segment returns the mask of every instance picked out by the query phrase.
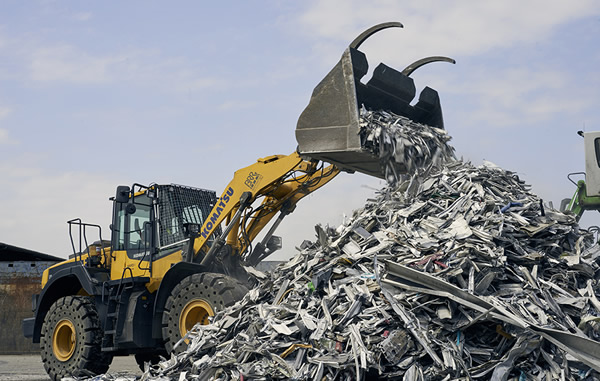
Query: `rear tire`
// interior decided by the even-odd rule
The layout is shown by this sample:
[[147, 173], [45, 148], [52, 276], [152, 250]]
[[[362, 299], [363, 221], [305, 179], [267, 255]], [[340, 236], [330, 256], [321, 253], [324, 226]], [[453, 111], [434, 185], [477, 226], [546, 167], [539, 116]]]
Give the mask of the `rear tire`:
[[40, 342], [41, 356], [45, 369], [52, 380], [59, 380], [63, 377], [73, 376], [77, 377], [105, 373], [109, 368], [113, 355], [101, 352], [103, 333], [95, 305], [91, 297], [83, 296], [67, 296], [57, 300], [50, 308], [45, 317], [42, 325]]
[[183, 279], [172, 291], [166, 303], [162, 319], [162, 333], [167, 353], [180, 353], [187, 347], [181, 344], [174, 350], [176, 344], [195, 323], [200, 322], [208, 325], [208, 317], [213, 316], [218, 312], [242, 299], [248, 290], [240, 281], [225, 275], [214, 273], [201, 273], [191, 275]]

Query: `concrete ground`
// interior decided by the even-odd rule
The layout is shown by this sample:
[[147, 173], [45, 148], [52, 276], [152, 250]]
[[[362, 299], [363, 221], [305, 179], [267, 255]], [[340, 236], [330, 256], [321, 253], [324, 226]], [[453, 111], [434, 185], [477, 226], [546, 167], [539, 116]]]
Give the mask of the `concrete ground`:
[[[0, 380], [5, 381], [48, 381], [50, 380], [45, 370], [39, 355], [0, 355]], [[115, 357], [108, 372], [113, 374], [120, 373], [125, 373], [131, 375], [140, 376], [142, 373], [138, 367], [133, 356], [126, 357]]]

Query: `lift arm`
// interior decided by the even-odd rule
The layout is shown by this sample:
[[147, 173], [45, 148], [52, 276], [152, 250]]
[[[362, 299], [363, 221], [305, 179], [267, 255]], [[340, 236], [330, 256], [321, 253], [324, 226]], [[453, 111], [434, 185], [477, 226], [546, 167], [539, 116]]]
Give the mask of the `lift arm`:
[[[193, 245], [193, 256], [203, 253], [202, 264], [209, 265], [216, 254], [225, 243], [233, 249], [235, 255], [244, 255], [255, 238], [277, 213], [281, 214], [263, 242], [259, 244], [253, 253], [247, 253], [246, 258], [252, 262], [259, 262], [267, 240], [284, 217], [292, 212], [299, 200], [331, 181], [341, 171], [333, 165], [326, 165], [322, 162], [305, 160], [295, 151], [289, 155], [275, 155], [260, 159], [256, 163], [235, 172], [234, 176], [204, 222]], [[209, 249], [207, 244], [222, 221], [226, 223], [223, 234], [215, 239]]]

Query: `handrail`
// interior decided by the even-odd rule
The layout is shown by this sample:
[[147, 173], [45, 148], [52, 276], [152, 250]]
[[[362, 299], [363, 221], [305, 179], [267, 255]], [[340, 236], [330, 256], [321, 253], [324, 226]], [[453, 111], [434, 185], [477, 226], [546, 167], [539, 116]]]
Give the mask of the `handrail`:
[[[100, 241], [100, 246], [103, 252], [104, 252], [104, 245], [104, 241], [102, 237], [102, 227], [97, 224], [84, 223], [80, 218], [77, 218], [67, 221], [69, 228], [69, 234], [74, 256], [77, 261], [82, 262], [83, 250], [82, 243], [85, 243], [85, 247], [88, 251], [88, 259], [93, 255], [89, 251], [89, 247], [86, 228], [91, 227], [97, 228]], [[72, 232], [73, 225], [78, 225], [78, 235], [79, 251], [76, 249], [73, 237], [73, 230]], [[105, 258], [105, 264], [108, 260], [106, 254], [103, 253]]]

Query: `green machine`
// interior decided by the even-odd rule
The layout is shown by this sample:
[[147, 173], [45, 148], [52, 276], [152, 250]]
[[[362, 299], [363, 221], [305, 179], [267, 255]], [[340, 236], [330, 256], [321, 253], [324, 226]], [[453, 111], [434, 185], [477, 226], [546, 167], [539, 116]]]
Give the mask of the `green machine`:
[[[570, 211], [576, 215], [577, 222], [586, 210], [593, 210], [600, 211], [600, 131], [588, 132], [578, 131], [578, 134], [584, 138], [585, 160], [585, 172], [578, 172], [569, 174], [568, 178], [577, 188], [575, 193], [571, 199], [565, 199], [561, 201], [560, 211]], [[572, 177], [577, 175], [583, 175], [585, 179], [582, 179], [575, 182]]]

